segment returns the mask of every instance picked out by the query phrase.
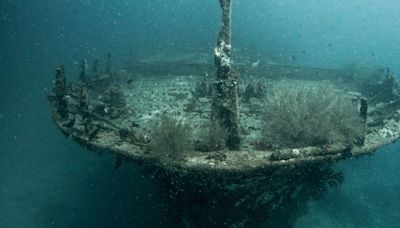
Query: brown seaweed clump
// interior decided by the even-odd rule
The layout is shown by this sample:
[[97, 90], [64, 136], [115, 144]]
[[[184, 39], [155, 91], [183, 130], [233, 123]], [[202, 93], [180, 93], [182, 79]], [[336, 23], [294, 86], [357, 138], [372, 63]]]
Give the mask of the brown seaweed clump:
[[181, 158], [188, 152], [192, 150], [192, 144], [191, 140], [192, 130], [190, 125], [184, 120], [175, 116], [164, 114], [161, 118], [158, 126], [155, 128], [151, 138], [151, 150], [154, 155], [162, 159], [177, 159]]
[[364, 135], [364, 126], [357, 108], [358, 104], [346, 97], [343, 91], [339, 91], [327, 82], [313, 83], [287, 81], [283, 81], [275, 84], [267, 96], [264, 132], [265, 140], [269, 142], [272, 148], [294, 148], [310, 146], [318, 146], [337, 143], [348, 145], [352, 145]]

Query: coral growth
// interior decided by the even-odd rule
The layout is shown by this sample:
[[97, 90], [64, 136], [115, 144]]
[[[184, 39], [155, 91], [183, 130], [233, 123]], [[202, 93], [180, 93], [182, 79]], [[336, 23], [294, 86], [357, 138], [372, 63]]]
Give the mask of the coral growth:
[[150, 144], [152, 152], [157, 156], [164, 158], [178, 159], [183, 157], [186, 153], [192, 150], [191, 135], [192, 137], [192, 130], [190, 125], [182, 119], [175, 116], [171, 116], [165, 113], [161, 118], [159, 124], [155, 129], [152, 135], [151, 144]]
[[309, 146], [316, 146], [337, 143], [342, 143], [348, 145], [355, 143], [364, 133], [364, 128], [357, 109], [357, 104], [355, 104], [327, 82], [318, 83], [311, 83], [286, 81], [276, 83], [268, 94], [267, 107], [265, 118], [264, 137], [273, 148], [291, 148]]

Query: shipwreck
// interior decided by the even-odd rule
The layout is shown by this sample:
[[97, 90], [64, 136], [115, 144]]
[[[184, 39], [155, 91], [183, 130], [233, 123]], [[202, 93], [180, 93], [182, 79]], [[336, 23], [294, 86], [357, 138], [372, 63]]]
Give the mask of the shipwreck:
[[219, 0], [222, 11], [222, 27], [213, 51], [214, 59], [210, 61], [198, 58], [201, 53], [185, 53], [171, 60], [163, 55], [131, 62], [122, 69], [113, 69], [111, 53], [107, 55], [104, 66], [94, 59], [89, 69], [88, 61], [83, 60], [75, 81], [67, 82], [65, 68], [61, 66], [57, 67], [53, 90], [49, 97], [54, 122], [61, 132], [89, 150], [114, 154], [116, 169], [123, 163], [131, 163], [143, 167], [143, 172], [155, 178], [172, 218], [182, 227], [252, 227], [262, 225], [272, 225], [291, 226], [304, 211], [309, 199], [321, 197], [330, 187], [339, 187], [344, 178], [342, 173], [333, 169], [332, 165], [339, 160], [371, 154], [381, 147], [396, 141], [400, 134], [400, 85], [389, 68], [379, 67], [371, 69], [351, 64], [340, 69], [329, 69], [281, 64], [264, 61], [251, 62], [238, 58], [232, 64], [231, 23], [231, 0]]

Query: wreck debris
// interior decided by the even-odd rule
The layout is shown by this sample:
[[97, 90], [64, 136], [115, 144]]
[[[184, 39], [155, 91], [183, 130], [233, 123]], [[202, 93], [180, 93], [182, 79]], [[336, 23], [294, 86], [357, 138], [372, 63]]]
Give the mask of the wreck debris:
[[109, 118], [114, 119], [119, 117], [125, 112], [126, 102], [123, 94], [117, 86], [109, 86], [111, 87], [107, 88], [104, 94], [100, 100], [96, 101], [95, 109], [94, 111], [100, 115], [105, 116]]
[[60, 116], [63, 120], [64, 119], [68, 118], [68, 107], [66, 99], [67, 93], [67, 88], [65, 74], [65, 69], [63, 65], [60, 65], [56, 70], [56, 75], [54, 83], [54, 87], [53, 92], [54, 100], [56, 111]]
[[382, 96], [381, 101], [384, 101], [389, 102], [399, 97], [399, 87], [397, 82], [396, 84], [396, 79], [394, 73], [388, 68], [386, 68], [384, 76], [384, 79], [382, 83], [382, 88], [380, 92], [381, 92], [383, 97]]
[[344, 145], [340, 143], [340, 144], [329, 144], [322, 146], [304, 147], [300, 149], [295, 148], [275, 149], [275, 150], [271, 155], [270, 160], [273, 161], [278, 161], [303, 158], [308, 156], [312, 157], [313, 156], [317, 157], [320, 156], [324, 156], [328, 157], [331, 155], [345, 156], [346, 155], [350, 152], [352, 148], [349, 146]]
[[88, 99], [87, 95], [87, 91], [85, 88], [81, 88], [80, 93], [79, 105], [79, 109], [81, 113], [82, 122], [84, 127], [85, 134], [89, 136], [91, 131], [90, 126], [92, 121], [91, 114], [89, 110]]
[[383, 77], [379, 84], [371, 84], [370, 82], [365, 86], [364, 86], [366, 91], [369, 96], [369, 100], [374, 102], [377, 103], [377, 101], [385, 103], [389, 102], [396, 98], [397, 92], [398, 94], [396, 80], [394, 75], [393, 72], [391, 72], [389, 68], [385, 68], [379, 77]]
[[86, 59], [82, 59], [81, 63], [80, 68], [79, 78], [78, 78], [80, 82], [85, 83], [87, 82], [87, 76], [88, 64]]
[[366, 98], [362, 97], [361, 99], [360, 97], [360, 107], [359, 111], [363, 126], [364, 130], [364, 133], [360, 138], [357, 143], [359, 145], [363, 145], [365, 141], [365, 137], [367, 128], [367, 124], [368, 110], [368, 102]]
[[106, 92], [105, 96], [103, 99], [104, 102], [115, 107], [119, 109], [123, 109], [126, 105], [126, 104], [123, 93], [121, 91], [117, 86], [111, 86]]
[[361, 98], [360, 103], [360, 117], [361, 117], [364, 124], [368, 123], [367, 122], [368, 108], [368, 102], [366, 98]]
[[222, 11], [222, 25], [214, 52], [215, 65], [217, 68], [217, 75], [214, 84], [214, 92], [212, 104], [212, 111], [211, 118], [213, 122], [219, 122], [229, 132], [226, 140], [226, 146], [233, 151], [239, 149], [240, 143], [239, 126], [238, 103], [238, 84], [239, 72], [234, 69], [231, 65], [231, 52], [232, 48], [231, 43], [231, 0], [219, 0]]

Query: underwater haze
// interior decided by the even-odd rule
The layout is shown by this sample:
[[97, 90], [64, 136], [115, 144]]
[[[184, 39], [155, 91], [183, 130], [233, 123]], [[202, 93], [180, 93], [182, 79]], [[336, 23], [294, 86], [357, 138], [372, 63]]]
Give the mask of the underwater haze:
[[[113, 53], [114, 68], [122, 67], [128, 58], [141, 58], [159, 53], [209, 52], [211, 56], [220, 27], [220, 8], [217, 0], [128, 0], [121, 1], [90, 0], [0, 0], [0, 227], [175, 227], [168, 218], [160, 202], [151, 178], [143, 175], [133, 164], [123, 164], [118, 170], [114, 170], [114, 158], [109, 155], [89, 152], [64, 136], [52, 122], [47, 96], [51, 91], [56, 66], [63, 63], [66, 67], [67, 79], [76, 78], [81, 58], [94, 59], [108, 52]], [[233, 0], [232, 30], [233, 60], [238, 56], [245, 55], [256, 61], [262, 56], [273, 62], [288, 64], [334, 68], [340, 67], [350, 62], [388, 67], [398, 76], [400, 72], [400, 1], [394, 0]], [[400, 143], [383, 147], [372, 156], [338, 162], [336, 168], [344, 171], [345, 181], [340, 188], [331, 190], [323, 199], [310, 202], [308, 213], [297, 220], [296, 227], [397, 227], [400, 222]]]

